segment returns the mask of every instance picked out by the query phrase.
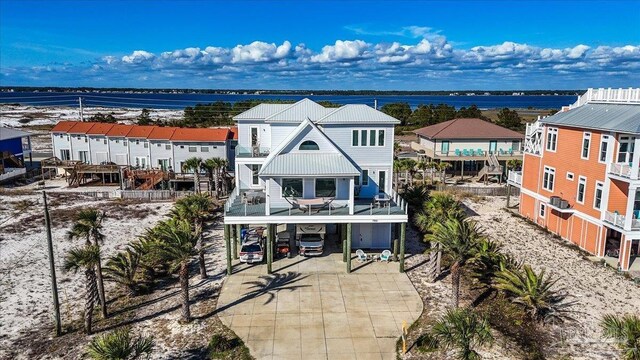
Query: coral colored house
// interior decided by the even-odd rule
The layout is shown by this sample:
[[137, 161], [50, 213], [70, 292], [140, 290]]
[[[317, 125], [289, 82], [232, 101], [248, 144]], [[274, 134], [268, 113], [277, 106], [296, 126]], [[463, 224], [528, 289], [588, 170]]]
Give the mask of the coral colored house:
[[640, 271], [640, 173], [640, 89], [590, 89], [574, 103], [555, 115], [540, 119], [536, 122], [527, 126], [522, 172], [509, 172], [509, 184], [520, 188], [520, 214], [592, 254], [605, 259], [607, 263], [626, 271], [631, 270]]

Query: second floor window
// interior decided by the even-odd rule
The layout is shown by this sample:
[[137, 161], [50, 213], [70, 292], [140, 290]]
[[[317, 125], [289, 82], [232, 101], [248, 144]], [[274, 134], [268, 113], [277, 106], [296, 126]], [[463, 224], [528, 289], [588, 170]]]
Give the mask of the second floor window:
[[589, 157], [590, 147], [591, 133], [585, 132], [583, 135], [582, 151], [581, 156], [582, 159], [588, 159]]
[[188, 151], [191, 152], [197, 152], [197, 147], [195, 146], [189, 146]]
[[593, 205], [595, 209], [601, 209], [602, 201], [602, 196], [603, 192], [604, 184], [600, 182], [596, 182], [594, 197], [594, 205]]
[[300, 178], [295, 178], [291, 179], [282, 179], [282, 197], [302, 197], [303, 193], [303, 180]]
[[260, 183], [259, 179], [259, 175], [258, 175], [261, 168], [261, 165], [249, 165], [251, 166], [252, 176], [252, 185], [259, 185]]
[[609, 137], [607, 135], [603, 135], [601, 139], [600, 150], [599, 158], [599, 162], [603, 162], [602, 163], [606, 162], [607, 156], [608, 145], [608, 141]]
[[316, 142], [309, 140], [302, 142], [299, 147], [299, 150], [319, 150], [319, 147]]
[[584, 204], [586, 187], [586, 178], [582, 176], [579, 176], [576, 200], [579, 203]]
[[543, 189], [553, 192], [554, 186], [555, 173], [555, 169], [546, 166], [544, 167], [543, 184]]
[[555, 152], [557, 147], [558, 129], [556, 128], [548, 128], [547, 133], [547, 135], [546, 150], [550, 151]]
[[379, 146], [377, 147], [385, 146], [385, 130], [365, 129], [367, 130], [352, 130], [352, 146], [360, 146], [362, 147], [367, 146], [372, 147]]
[[315, 182], [315, 197], [334, 197], [336, 194], [336, 183], [335, 179], [331, 178], [318, 178]]

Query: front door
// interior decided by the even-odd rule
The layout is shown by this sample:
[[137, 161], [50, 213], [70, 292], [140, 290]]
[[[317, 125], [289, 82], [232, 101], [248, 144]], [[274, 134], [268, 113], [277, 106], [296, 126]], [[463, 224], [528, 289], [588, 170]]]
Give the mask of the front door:
[[386, 171], [379, 171], [379, 177], [378, 182], [379, 192], [385, 192], [386, 190]]
[[495, 154], [497, 151], [497, 141], [493, 140], [489, 142], [489, 153], [491, 154]]
[[89, 162], [89, 158], [88, 151], [78, 151], [79, 159], [82, 163], [84, 163], [88, 164]]
[[61, 149], [60, 152], [60, 159], [64, 161], [71, 160], [70, 154], [70, 150], [68, 149]]
[[158, 159], [158, 167], [163, 171], [167, 171], [167, 170], [169, 166], [169, 159]]
[[441, 146], [441, 152], [443, 155], [447, 155], [449, 151], [449, 147], [450, 143], [449, 141], [442, 141]]
[[252, 147], [257, 146], [258, 146], [259, 142], [258, 128], [256, 127], [251, 127], [250, 130], [250, 139], [251, 145]]

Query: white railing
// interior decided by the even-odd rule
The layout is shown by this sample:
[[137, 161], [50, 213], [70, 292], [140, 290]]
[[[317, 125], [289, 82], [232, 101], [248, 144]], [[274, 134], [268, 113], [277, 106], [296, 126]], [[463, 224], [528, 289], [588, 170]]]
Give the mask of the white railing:
[[624, 103], [640, 103], [640, 88], [629, 88], [625, 89], [621, 88], [617, 89], [607, 88], [589, 88], [586, 93], [580, 96], [575, 103], [569, 106], [570, 109], [576, 108], [590, 102]]
[[8, 180], [9, 179], [26, 174], [26, 168], [5, 168], [3, 174], [0, 174], [0, 181]]
[[231, 191], [229, 196], [224, 206], [225, 211], [225, 215], [227, 213], [234, 202], [237, 196], [238, 196], [237, 191], [236, 192], [235, 189], [232, 191]]
[[521, 185], [522, 183], [522, 172], [520, 171], [509, 171], [508, 176], [508, 181], [518, 185]]
[[635, 177], [633, 175], [633, 167], [626, 163], [611, 163], [609, 169], [609, 173], [612, 174], [623, 177], [632, 179], [636, 179], [640, 178], [640, 169], [636, 171]]
[[607, 211], [605, 214], [604, 221], [605, 221], [614, 225], [621, 228], [624, 228], [624, 225], [626, 217], [617, 213]]
[[526, 127], [526, 133], [524, 147], [524, 152], [537, 155], [541, 153], [542, 147], [542, 135], [544, 132], [544, 126], [541, 122], [537, 121], [536, 122], [527, 124]]

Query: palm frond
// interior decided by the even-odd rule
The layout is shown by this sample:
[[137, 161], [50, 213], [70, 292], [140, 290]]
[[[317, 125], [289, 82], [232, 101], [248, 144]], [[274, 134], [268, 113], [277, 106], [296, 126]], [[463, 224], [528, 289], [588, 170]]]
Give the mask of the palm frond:
[[153, 338], [140, 336], [134, 338], [131, 334], [131, 329], [127, 327], [115, 330], [107, 334], [96, 336], [91, 342], [88, 347], [88, 355], [95, 360], [131, 360], [138, 359], [143, 355], [149, 356], [155, 346]]

